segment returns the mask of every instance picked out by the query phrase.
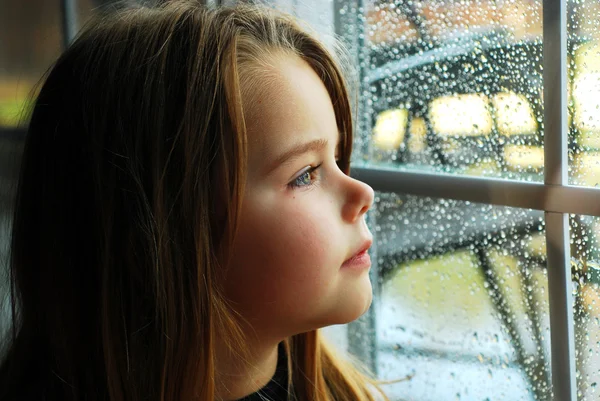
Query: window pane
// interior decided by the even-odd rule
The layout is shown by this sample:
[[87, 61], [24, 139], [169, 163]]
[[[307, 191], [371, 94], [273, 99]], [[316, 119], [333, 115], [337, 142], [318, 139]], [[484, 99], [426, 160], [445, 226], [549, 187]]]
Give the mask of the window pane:
[[570, 143], [570, 184], [596, 187], [600, 182], [600, 64], [600, 32], [597, 22], [600, 17], [600, 4], [594, 0], [568, 0], [569, 10], [569, 34], [568, 38], [569, 62], [568, 66], [571, 82], [569, 115]]
[[376, 201], [375, 230], [377, 259], [380, 272], [379, 292], [376, 298], [376, 312], [378, 343], [378, 370], [381, 377], [387, 379], [412, 378], [386, 387], [393, 399], [434, 400], [477, 399], [550, 400], [548, 288], [545, 261], [545, 244], [543, 212], [438, 199], [378, 193]]
[[418, 2], [403, 0], [372, 1], [366, 12], [366, 50], [369, 63], [365, 73], [368, 81], [368, 122], [365, 126], [368, 143], [365, 158], [372, 164], [391, 167], [539, 181], [543, 179], [542, 116], [542, 0], [426, 0]]
[[33, 86], [59, 54], [61, 49], [60, 3], [40, 0], [22, 1], [0, 0], [0, 63], [0, 127], [14, 126], [18, 123], [21, 109], [24, 105], [26, 98]]
[[587, 216], [573, 215], [570, 219], [571, 223], [572, 265], [572, 277], [575, 288], [575, 300], [574, 304], [576, 360], [578, 393], [578, 400], [598, 400], [597, 385], [600, 381], [600, 218]]

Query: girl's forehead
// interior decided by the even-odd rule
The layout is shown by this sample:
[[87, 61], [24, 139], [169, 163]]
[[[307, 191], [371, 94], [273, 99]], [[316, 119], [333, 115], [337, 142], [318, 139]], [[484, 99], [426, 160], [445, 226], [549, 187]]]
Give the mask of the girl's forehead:
[[253, 94], [245, 99], [244, 109], [249, 111], [245, 116], [248, 139], [251, 170], [253, 163], [259, 165], [274, 158], [291, 144], [295, 144], [299, 141], [321, 139], [337, 143], [338, 133], [334, 109], [328, 92], [320, 78], [307, 62], [296, 56], [288, 56], [276, 60], [272, 66], [273, 70], [267, 73], [268, 78], [259, 82], [265, 82]]

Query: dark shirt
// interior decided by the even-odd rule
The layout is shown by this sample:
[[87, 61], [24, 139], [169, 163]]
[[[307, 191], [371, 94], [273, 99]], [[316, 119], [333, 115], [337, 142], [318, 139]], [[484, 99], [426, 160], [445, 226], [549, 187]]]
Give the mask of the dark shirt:
[[287, 401], [288, 397], [287, 387], [288, 377], [287, 360], [283, 343], [280, 343], [278, 349], [278, 360], [276, 370], [273, 377], [266, 385], [256, 392], [249, 395], [239, 400], [240, 401]]

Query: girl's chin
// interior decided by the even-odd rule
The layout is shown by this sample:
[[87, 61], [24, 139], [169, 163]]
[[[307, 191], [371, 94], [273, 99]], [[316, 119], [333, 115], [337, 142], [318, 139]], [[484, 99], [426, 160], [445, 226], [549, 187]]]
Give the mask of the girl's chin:
[[350, 303], [345, 305], [344, 311], [339, 311], [341, 312], [338, 316], [338, 321], [331, 324], [346, 324], [356, 320], [365, 314], [369, 309], [372, 303], [373, 297], [371, 284], [369, 280], [364, 286], [369, 288], [361, 289], [361, 294], [354, 294]]

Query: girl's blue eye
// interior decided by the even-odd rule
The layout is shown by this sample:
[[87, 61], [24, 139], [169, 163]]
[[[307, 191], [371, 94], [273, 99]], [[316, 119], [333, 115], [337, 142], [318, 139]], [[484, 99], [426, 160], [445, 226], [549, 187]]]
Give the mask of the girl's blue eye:
[[320, 164], [314, 167], [311, 167], [305, 171], [288, 185], [293, 188], [304, 187], [308, 186], [313, 185], [314, 176], [314, 172], [320, 167]]

